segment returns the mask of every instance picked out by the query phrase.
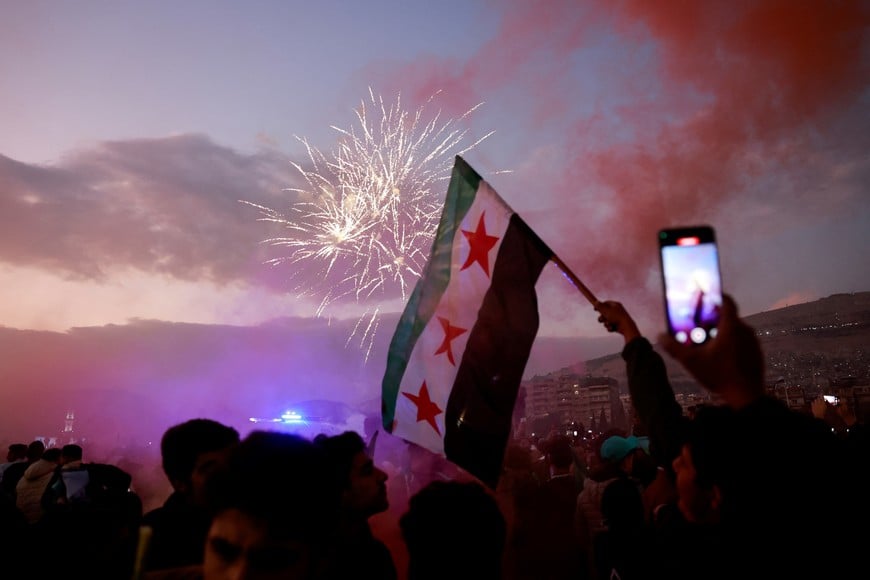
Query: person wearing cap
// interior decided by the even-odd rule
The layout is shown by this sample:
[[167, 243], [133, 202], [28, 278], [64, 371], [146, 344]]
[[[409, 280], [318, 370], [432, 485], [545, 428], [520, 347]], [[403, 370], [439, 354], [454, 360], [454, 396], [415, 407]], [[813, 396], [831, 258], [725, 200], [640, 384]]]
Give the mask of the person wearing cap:
[[586, 562], [593, 563], [592, 550], [596, 536], [606, 529], [601, 507], [605, 489], [615, 481], [627, 480], [635, 485], [639, 499], [641, 494], [640, 483], [632, 475], [636, 450], [641, 449], [639, 440], [633, 434], [626, 437], [618, 435], [611, 435], [602, 442], [598, 454], [599, 464], [591, 470], [584, 482], [584, 486], [577, 498], [574, 520], [578, 541], [581, 549], [586, 555]]

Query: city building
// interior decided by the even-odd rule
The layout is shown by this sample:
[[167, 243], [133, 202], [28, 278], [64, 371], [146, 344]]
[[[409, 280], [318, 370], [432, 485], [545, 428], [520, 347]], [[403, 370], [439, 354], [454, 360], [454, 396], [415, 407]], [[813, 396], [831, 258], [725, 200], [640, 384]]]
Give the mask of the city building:
[[536, 376], [522, 384], [525, 393], [524, 400], [524, 417], [521, 421], [527, 436], [545, 436], [552, 430], [574, 431], [582, 425], [586, 429], [602, 430], [611, 427], [627, 429], [628, 425], [624, 406], [620, 398], [618, 381], [609, 377], [580, 376], [572, 373], [552, 373], [542, 376]]

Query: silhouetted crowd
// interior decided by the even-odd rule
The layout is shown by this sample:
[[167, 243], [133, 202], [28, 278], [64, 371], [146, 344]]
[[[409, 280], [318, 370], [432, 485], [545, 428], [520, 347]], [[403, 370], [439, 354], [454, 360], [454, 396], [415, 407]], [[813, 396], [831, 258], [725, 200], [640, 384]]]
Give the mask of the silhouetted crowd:
[[[868, 513], [868, 445], [865, 427], [851, 415], [847, 430], [836, 434], [824, 420], [825, 401], [814, 403], [812, 416], [793, 411], [764, 392], [764, 358], [754, 331], [738, 317], [736, 304], [726, 295], [717, 337], [702, 345], [684, 345], [662, 335], [660, 343], [717, 401], [686, 416], [675, 398], [662, 360], [620, 302], [596, 303], [602, 325], [625, 338], [623, 355], [636, 422], [629, 433], [614, 429], [586, 444], [556, 433], [538, 440], [508, 440], [498, 488], [491, 489], [419, 448], [392, 466], [374, 464], [377, 432], [367, 440], [355, 431], [309, 438], [261, 429], [242, 437], [236, 429], [211, 419], [197, 417], [168, 428], [160, 443], [162, 467], [172, 491], [160, 506], [145, 510], [131, 473], [113, 464], [83, 461], [85, 449], [75, 443], [47, 449], [41, 441], [9, 445], [6, 463], [0, 465], [0, 578], [74, 577], [137, 580], [272, 578], [339, 579], [629, 580], [667, 578], [865, 578]], [[398, 539], [385, 537], [374, 524], [392, 505], [399, 504]]]

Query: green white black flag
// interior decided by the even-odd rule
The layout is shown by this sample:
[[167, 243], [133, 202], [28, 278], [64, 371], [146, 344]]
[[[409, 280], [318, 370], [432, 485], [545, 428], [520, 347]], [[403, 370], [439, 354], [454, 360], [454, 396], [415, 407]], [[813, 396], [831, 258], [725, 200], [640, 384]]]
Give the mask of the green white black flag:
[[382, 412], [384, 428], [395, 435], [436, 452], [494, 488], [498, 481], [518, 390], [539, 323], [535, 283], [552, 252], [525, 223], [463, 159], [457, 156], [436, 238], [426, 268], [406, 306], [391, 343], [382, 389]]

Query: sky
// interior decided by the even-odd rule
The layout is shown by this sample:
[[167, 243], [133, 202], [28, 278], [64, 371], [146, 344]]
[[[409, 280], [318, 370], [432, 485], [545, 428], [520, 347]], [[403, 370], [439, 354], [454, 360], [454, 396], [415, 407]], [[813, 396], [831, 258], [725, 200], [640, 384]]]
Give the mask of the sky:
[[[127, 393], [129, 414], [152, 407], [157, 423], [194, 412], [226, 417], [264, 411], [309, 396], [361, 402], [377, 397], [388, 340], [404, 300], [394, 289], [378, 303], [383, 317], [368, 351], [346, 338], [372, 302], [349, 296], [317, 314], [324, 271], [307, 262], [268, 264], [289, 251], [263, 241], [288, 234], [241, 200], [290, 212], [303, 198], [289, 189], [306, 187], [297, 167], [312, 168], [304, 140], [321, 152], [333, 152], [372, 94], [409, 111], [422, 110], [465, 131], [464, 144], [481, 141], [462, 155], [600, 299], [620, 299], [652, 338], [663, 330], [664, 318], [656, 233], [659, 228], [706, 223], [717, 229], [724, 287], [747, 315], [838, 293], [870, 290], [870, 59], [867, 2], [773, 0], [720, 2], [551, 0], [335, 1], [252, 0], [0, 2], [0, 343], [0, 391], [21, 407], [47, 392], [74, 406], [82, 393]], [[590, 305], [553, 266], [545, 270], [538, 285], [541, 321], [532, 370], [545, 372], [620, 348], [601, 328]]]

